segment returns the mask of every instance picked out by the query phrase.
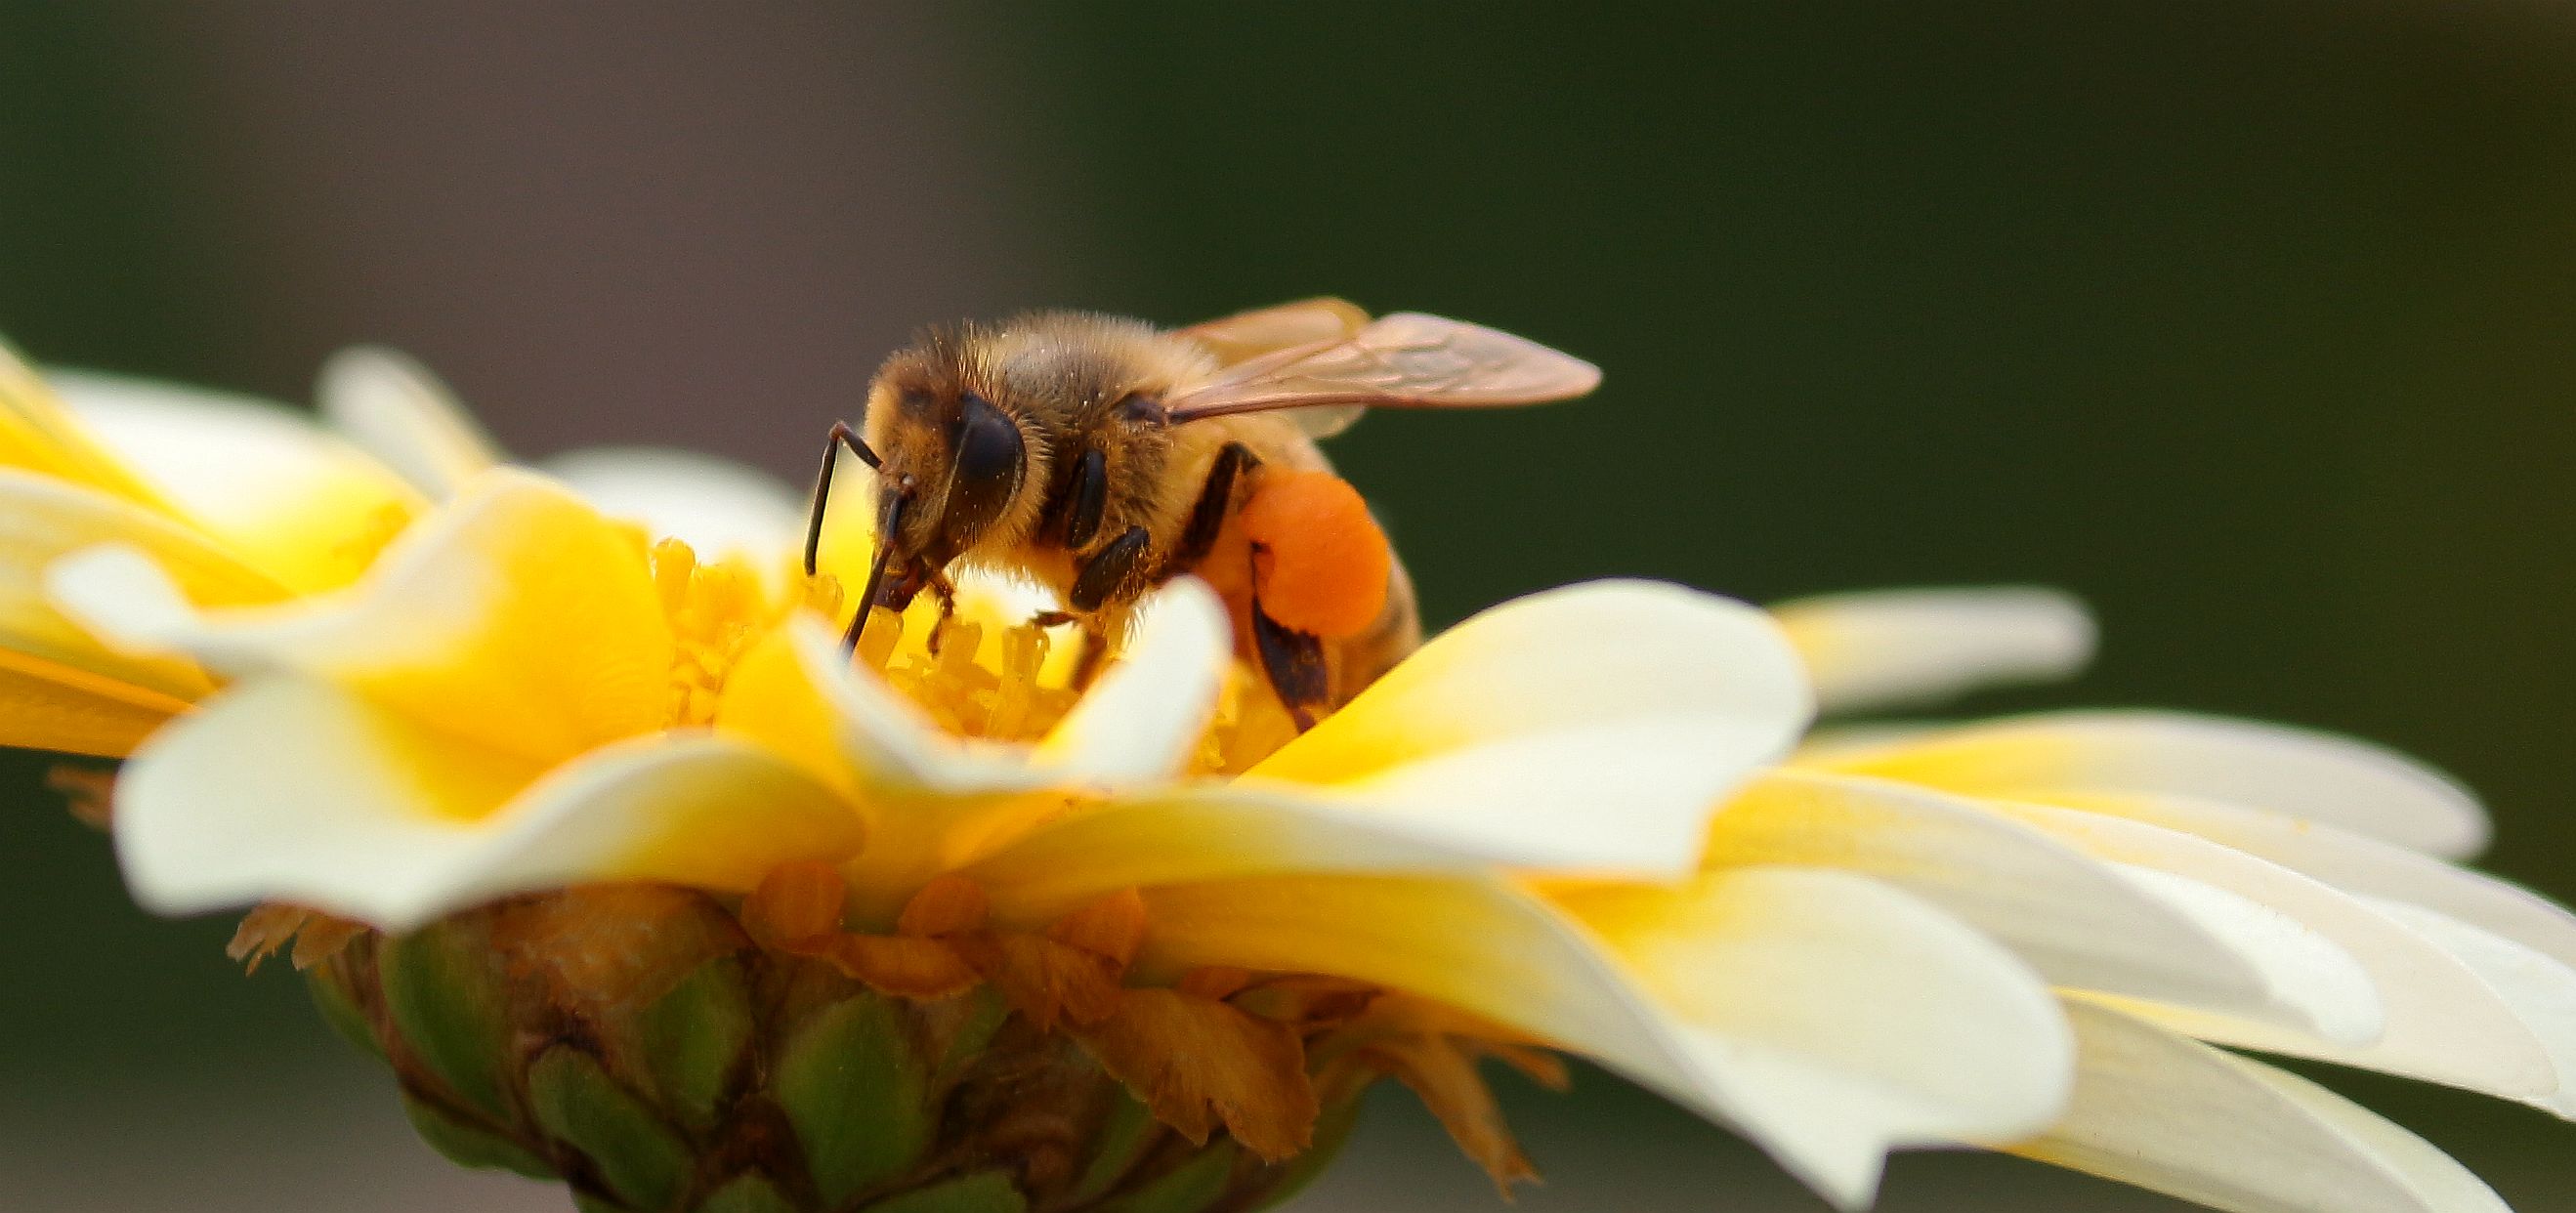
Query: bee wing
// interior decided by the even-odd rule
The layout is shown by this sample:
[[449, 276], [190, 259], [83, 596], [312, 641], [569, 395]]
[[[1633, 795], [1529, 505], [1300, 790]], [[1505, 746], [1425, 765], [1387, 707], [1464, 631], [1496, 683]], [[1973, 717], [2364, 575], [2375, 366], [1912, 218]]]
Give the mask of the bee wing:
[[1233, 366], [1282, 349], [1348, 339], [1361, 331], [1370, 319], [1366, 311], [1344, 300], [1331, 297], [1318, 297], [1234, 314], [1181, 329], [1180, 334], [1194, 339], [1217, 355], [1220, 365]]
[[1317, 437], [1340, 430], [1364, 408], [1464, 408], [1524, 405], [1582, 396], [1597, 386], [1601, 372], [1589, 363], [1541, 345], [1490, 328], [1417, 313], [1388, 314], [1345, 338], [1278, 350], [1230, 367], [1208, 382], [1182, 391], [1164, 403], [1172, 424], [1255, 411], [1313, 410], [1301, 427]]

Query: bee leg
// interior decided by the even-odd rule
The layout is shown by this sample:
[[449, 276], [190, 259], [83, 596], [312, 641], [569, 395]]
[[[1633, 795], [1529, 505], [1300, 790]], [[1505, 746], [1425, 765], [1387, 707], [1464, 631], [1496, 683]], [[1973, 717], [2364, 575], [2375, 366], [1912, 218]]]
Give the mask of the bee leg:
[[835, 422], [830, 431], [813, 493], [808, 527], [803, 552], [803, 569], [808, 578], [816, 574], [819, 548], [837, 456], [844, 448], [856, 455], [872, 469], [880, 465], [879, 458], [846, 422]]
[[1155, 578], [1157, 584], [1188, 572], [1204, 561], [1215, 545], [1231, 507], [1236, 483], [1247, 472], [1260, 466], [1260, 460], [1243, 444], [1229, 442], [1217, 454], [1178, 544], [1159, 565]]
[[1329, 701], [1329, 669], [1320, 637], [1280, 625], [1262, 610], [1256, 593], [1251, 610], [1252, 631], [1264, 674], [1301, 734], [1316, 724], [1315, 709]]
[[1092, 555], [1077, 575], [1066, 604], [1074, 611], [1085, 614], [1096, 612], [1114, 598], [1120, 597], [1133, 585], [1137, 571], [1144, 567], [1151, 536], [1141, 525], [1130, 528]]
[[1078, 621], [1079, 617], [1072, 612], [1060, 610], [1048, 610], [1036, 613], [1027, 620], [1029, 626], [1044, 629], [1049, 629]]
[[1069, 686], [1077, 692], [1086, 691], [1105, 665], [1110, 646], [1107, 636], [1087, 622], [1078, 621], [1081, 625], [1078, 633], [1083, 647], [1072, 672]]
[[956, 587], [942, 572], [932, 571], [926, 575], [926, 586], [938, 602], [938, 614], [926, 640], [926, 650], [930, 656], [937, 657], [947, 629], [957, 612]]

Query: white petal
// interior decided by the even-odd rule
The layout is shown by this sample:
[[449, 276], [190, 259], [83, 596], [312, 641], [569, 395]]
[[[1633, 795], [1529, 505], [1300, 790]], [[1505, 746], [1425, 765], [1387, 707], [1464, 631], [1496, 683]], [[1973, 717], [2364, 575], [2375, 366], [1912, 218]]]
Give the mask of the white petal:
[[2123, 1004], [2125, 1008], [2201, 1038], [2286, 1054], [2335, 1061], [2523, 1100], [2545, 1097], [2556, 1090], [2556, 1071], [2543, 1045], [2467, 966], [2360, 901], [2292, 871], [2188, 835], [2127, 820], [2041, 806], [2001, 805], [2001, 809], [2103, 857], [2207, 884], [2287, 915], [2360, 962], [2380, 996], [2387, 1027], [2377, 1043], [2355, 1048], [2262, 1024], [2180, 1009]]
[[[1713, 823], [1707, 860], [1711, 867], [1772, 864], [1830, 867], [1871, 876], [1924, 897], [2010, 947], [2052, 983], [2283, 1021], [2338, 1039], [2367, 1041], [2381, 1029], [2376, 1002], [2355, 963], [2312, 936], [2285, 941], [2253, 931], [2279, 915], [2256, 912], [2218, 921], [2202, 898], [2129, 879], [2122, 870], [1971, 801], [1886, 781], [1816, 772], [1781, 771], [1764, 776], [1729, 802]], [[2319, 982], [2316, 972], [2339, 961], [2345, 981]]]
[[2537, 1103], [2565, 1118], [2576, 1119], [2576, 969], [2515, 941], [2422, 907], [2374, 899], [2370, 904], [2468, 966], [2513, 1010], [2517, 1017], [2546, 1046], [2559, 1078], [2558, 1091]]
[[[2226, 889], [2150, 867], [2120, 864], [2113, 869], [2136, 888], [2186, 916], [2257, 969], [2276, 1003], [2294, 1008], [2304, 1019], [2286, 1019], [2278, 1015], [2258, 1017], [2270, 1028], [2347, 1047], [2369, 1046], [2387, 1034], [2387, 1015], [2371, 973], [2358, 958], [2300, 919]], [[2165, 999], [2133, 1000], [2101, 988], [2076, 987], [2124, 1001], [2149, 1001], [2222, 1018], [2241, 1018], [2241, 1014], [2209, 1003]]]
[[1225, 608], [1213, 591], [1196, 578], [1182, 578], [1147, 599], [1127, 646], [1038, 747], [1034, 759], [1061, 772], [1070, 781], [1101, 786], [1164, 780], [1179, 774], [1212, 715], [1232, 653], [1231, 625]]
[[1798, 660], [1767, 615], [1742, 604], [1665, 585], [1603, 581], [1534, 595], [1482, 613], [1435, 639], [1349, 704], [1248, 772], [1235, 786], [1242, 794], [1344, 806], [1433, 839], [1482, 850], [1505, 863], [1580, 872], [1677, 876], [1691, 870], [1707, 815], [1720, 797], [1789, 747], [1811, 712]]
[[2058, 679], [2079, 671], [2092, 657], [2096, 628], [2080, 601], [2058, 591], [2030, 586], [1869, 591], [1801, 599], [1772, 608], [1805, 661], [1816, 688], [1819, 711], [1830, 713], [1924, 704], [1987, 686]]
[[410, 356], [379, 347], [359, 346], [337, 352], [323, 366], [316, 392], [323, 417], [433, 500], [453, 496], [470, 478], [505, 462], [498, 447], [439, 380]]
[[2401, 754], [2356, 739], [2275, 725], [2155, 711], [2048, 713], [1982, 724], [1898, 742], [1883, 750], [1829, 755], [1825, 766], [1976, 793], [2044, 800], [2057, 789], [2176, 794], [2229, 802], [2315, 820], [2450, 858], [2475, 853], [2488, 841], [2488, 825], [2478, 802], [2453, 780]]
[[156, 736], [125, 768], [117, 793], [116, 834], [120, 858], [137, 901], [161, 913], [189, 913], [281, 899], [399, 931], [495, 896], [591, 880], [650, 879], [741, 892], [777, 863], [800, 858], [838, 859], [859, 847], [858, 824], [844, 803], [785, 763], [743, 743], [705, 735], [654, 736], [604, 748], [540, 778], [538, 766], [428, 730], [333, 687], [292, 677], [271, 677], [235, 688]]
[[606, 514], [639, 523], [655, 535], [680, 539], [706, 560], [729, 556], [745, 559], [765, 575], [783, 575], [800, 553], [807, 505], [798, 493], [765, 472], [710, 456], [674, 449], [625, 447], [578, 450], [544, 461], [542, 466]]
[[2576, 916], [2543, 896], [2509, 882], [2370, 837], [2268, 811], [2186, 797], [2117, 795], [2056, 795], [2051, 802], [2134, 819], [2191, 834], [2279, 864], [2347, 891], [2426, 907], [2508, 938], [2576, 967]]
[[2303, 1079], [2202, 1045], [2106, 1009], [2069, 1005], [2081, 1052], [2074, 1099], [2067, 1115], [2044, 1135], [2015, 1147], [2015, 1152], [2236, 1213], [2508, 1213], [2490, 1188], [2422, 1139]]
[[295, 589], [309, 592], [343, 586], [362, 572], [380, 548], [424, 508], [426, 503], [393, 473], [292, 409], [264, 400], [143, 380], [61, 370], [49, 374], [49, 382], [105, 447], [140, 474], [152, 488], [246, 561]]
[[1812, 869], [1748, 868], [1713, 874], [1680, 889], [1606, 888], [1567, 894], [1561, 902], [1608, 941], [1685, 1030], [1705, 1086], [1725, 1114], [1819, 1191], [1848, 1209], [1867, 1204], [1888, 1148], [1909, 1144], [2011, 1140], [2033, 1133], [2057, 1118], [2072, 1083], [2073, 1044], [2057, 1004], [2034, 973], [1981, 935], [1911, 895], [1863, 877]]

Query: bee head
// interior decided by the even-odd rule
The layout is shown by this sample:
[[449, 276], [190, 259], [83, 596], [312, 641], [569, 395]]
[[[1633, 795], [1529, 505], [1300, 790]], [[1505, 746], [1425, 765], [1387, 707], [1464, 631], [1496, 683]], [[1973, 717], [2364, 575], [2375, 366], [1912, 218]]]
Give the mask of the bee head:
[[916, 564], [937, 571], [968, 552], [1014, 515], [1034, 512], [1025, 500], [1042, 477], [1033, 473], [1031, 444], [1023, 420], [932, 358], [898, 356], [881, 374], [868, 403], [867, 432], [882, 461], [879, 478], [880, 535], [898, 572]]

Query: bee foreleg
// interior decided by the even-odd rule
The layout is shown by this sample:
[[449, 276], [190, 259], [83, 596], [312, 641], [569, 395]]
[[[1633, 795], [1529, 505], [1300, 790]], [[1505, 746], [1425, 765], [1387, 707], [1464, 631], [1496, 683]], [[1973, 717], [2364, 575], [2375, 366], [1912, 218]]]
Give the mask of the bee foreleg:
[[1144, 527], [1135, 525], [1104, 546], [1087, 560], [1077, 575], [1066, 604], [1074, 611], [1085, 614], [1095, 612], [1115, 598], [1120, 598], [1132, 588], [1137, 572], [1144, 567], [1151, 537]]
[[925, 576], [925, 587], [931, 591], [938, 604], [938, 612], [926, 641], [927, 652], [933, 657], [937, 656], [949, 626], [957, 613], [957, 592], [954, 584], [941, 571], [931, 570]]

